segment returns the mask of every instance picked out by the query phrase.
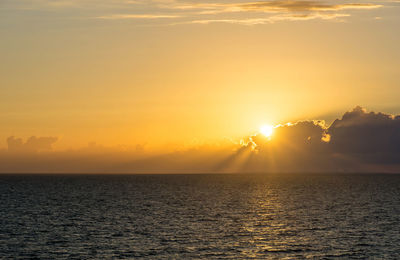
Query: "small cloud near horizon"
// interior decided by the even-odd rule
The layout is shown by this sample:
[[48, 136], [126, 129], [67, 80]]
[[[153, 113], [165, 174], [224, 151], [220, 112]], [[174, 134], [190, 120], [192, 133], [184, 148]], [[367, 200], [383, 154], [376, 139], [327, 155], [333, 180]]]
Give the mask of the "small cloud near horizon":
[[34, 153], [44, 151], [51, 151], [52, 147], [52, 145], [59, 139], [56, 137], [40, 137], [32, 136], [25, 141], [25, 142], [20, 138], [16, 138], [13, 136], [11, 136], [7, 138], [7, 148], [9, 152], [32, 152]]

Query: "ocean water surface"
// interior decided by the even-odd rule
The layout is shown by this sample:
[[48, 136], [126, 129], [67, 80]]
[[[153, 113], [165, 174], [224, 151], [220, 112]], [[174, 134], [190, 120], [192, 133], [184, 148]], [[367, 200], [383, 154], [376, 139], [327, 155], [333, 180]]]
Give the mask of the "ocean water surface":
[[207, 259], [320, 258], [324, 259], [339, 258], [375, 258], [400, 259], [400, 175], [342, 175], [328, 174], [242, 175], [0, 175], [0, 258], [38, 258], [42, 259], [67, 258], [85, 259], [132, 258], [177, 259], [203, 258]]

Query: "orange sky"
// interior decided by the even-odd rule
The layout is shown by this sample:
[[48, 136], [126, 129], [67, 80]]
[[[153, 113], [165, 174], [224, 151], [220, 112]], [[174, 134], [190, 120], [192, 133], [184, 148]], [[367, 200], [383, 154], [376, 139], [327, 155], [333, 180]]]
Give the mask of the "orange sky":
[[236, 1], [204, 2], [197, 4], [187, 1], [105, 1], [65, 0], [17, 1], [5, 0], [0, 5], [0, 54], [2, 59], [0, 69], [0, 147], [6, 147], [6, 137], [53, 136], [59, 138], [53, 148], [57, 150], [84, 147], [90, 142], [111, 146], [123, 145], [127, 146], [144, 145], [154, 150], [206, 142], [217, 142], [225, 138], [240, 138], [256, 132], [262, 124], [276, 124], [306, 119], [333, 119], [356, 105], [362, 105], [371, 109], [398, 113], [400, 64], [399, 3], [392, 1], [291, 1], [287, 2], [277, 1], [254, 2]]

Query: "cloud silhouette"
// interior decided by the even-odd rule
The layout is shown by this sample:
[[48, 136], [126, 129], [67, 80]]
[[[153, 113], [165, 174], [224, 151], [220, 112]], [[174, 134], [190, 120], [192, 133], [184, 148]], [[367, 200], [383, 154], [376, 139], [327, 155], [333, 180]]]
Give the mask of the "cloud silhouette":
[[25, 142], [20, 138], [16, 138], [13, 136], [7, 138], [8, 151], [13, 152], [31, 152], [48, 151], [52, 149], [52, 145], [57, 141], [57, 137], [38, 137], [32, 136], [25, 141], [27, 142]]
[[371, 158], [373, 154], [375, 156], [374, 161], [382, 161], [387, 162], [389, 158], [393, 158], [389, 161], [400, 162], [398, 159], [400, 152], [400, 116], [395, 116], [382, 113], [368, 112], [364, 109], [358, 106], [350, 112], [346, 112], [341, 119], [335, 120], [329, 128], [328, 132], [331, 137], [330, 144], [333, 151], [340, 153], [351, 153], [357, 155], [364, 155], [369, 158]]
[[248, 137], [239, 142], [227, 142], [222, 145], [213, 144], [197, 146], [186, 150], [172, 151], [157, 154], [150, 151], [145, 151], [139, 146], [130, 149], [109, 148], [98, 145], [90, 145], [86, 148], [73, 151], [50, 151], [51, 147], [57, 139], [53, 137], [30, 137], [25, 142], [20, 138], [16, 138], [12, 136], [7, 139], [8, 151], [0, 151], [0, 172], [26, 172], [113, 173], [189, 173], [246, 172], [400, 172], [400, 116], [395, 116], [383, 113], [369, 112], [360, 107], [356, 107], [328, 126], [323, 120], [309, 120], [275, 126], [273, 135], [269, 138], [261, 134], [256, 134]]
[[[363, 107], [357, 106], [351, 111], [345, 113], [341, 119], [336, 119], [329, 127], [322, 121], [304, 121], [293, 124], [288, 124], [281, 126], [275, 128], [274, 137], [270, 140], [264, 137], [260, 134], [250, 137], [261, 154], [257, 156], [264, 157], [265, 162], [273, 156], [274, 162], [278, 169], [285, 168], [289, 164], [294, 163], [293, 167], [304, 167], [308, 170], [315, 168], [316, 164], [322, 162], [327, 166], [325, 170], [329, 169], [328, 165], [332, 165], [334, 171], [337, 167], [342, 168], [346, 165], [351, 165], [353, 170], [356, 164], [360, 169], [364, 170], [368, 168], [368, 164], [400, 164], [400, 117], [382, 113], [368, 112]], [[365, 166], [360, 168], [361, 164]]]

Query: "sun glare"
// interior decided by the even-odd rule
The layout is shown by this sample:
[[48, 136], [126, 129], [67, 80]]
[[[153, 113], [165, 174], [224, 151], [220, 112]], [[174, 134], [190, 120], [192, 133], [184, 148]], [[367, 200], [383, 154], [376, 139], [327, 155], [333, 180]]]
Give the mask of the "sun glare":
[[267, 137], [271, 137], [272, 133], [273, 135], [274, 127], [271, 125], [264, 125], [260, 127], [260, 133]]

